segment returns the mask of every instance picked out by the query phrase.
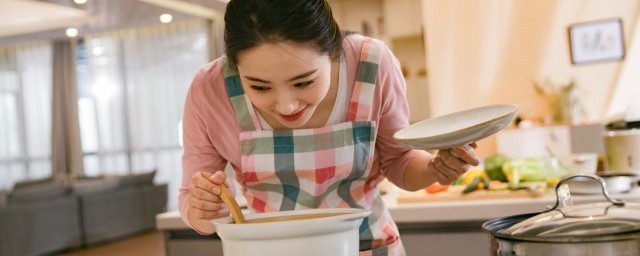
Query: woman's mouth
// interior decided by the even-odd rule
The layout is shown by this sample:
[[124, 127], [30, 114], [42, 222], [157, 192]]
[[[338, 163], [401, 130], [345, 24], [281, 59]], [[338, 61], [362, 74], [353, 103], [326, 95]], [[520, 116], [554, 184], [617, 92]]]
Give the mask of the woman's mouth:
[[291, 122], [295, 121], [299, 119], [304, 115], [306, 111], [308, 106], [298, 112], [291, 115], [284, 115], [280, 114], [281, 117], [285, 120]]

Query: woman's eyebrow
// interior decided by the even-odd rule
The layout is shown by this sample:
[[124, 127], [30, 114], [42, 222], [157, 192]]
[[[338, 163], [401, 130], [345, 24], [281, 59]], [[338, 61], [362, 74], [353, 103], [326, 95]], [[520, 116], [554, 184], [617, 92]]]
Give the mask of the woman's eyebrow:
[[[303, 73], [299, 75], [297, 75], [293, 77], [288, 80], [289, 82], [293, 81], [310, 76], [311, 75], [317, 71], [317, 69], [314, 69], [314, 70]], [[269, 81], [266, 81], [266, 80], [254, 77], [249, 76], [245, 76], [246, 79], [257, 82], [264, 83], [268, 84], [272, 82]]]
[[311, 75], [317, 71], [317, 69], [314, 70], [310, 71], [309, 71], [302, 74], [296, 76], [288, 80], [289, 82], [293, 81], [310, 76]]

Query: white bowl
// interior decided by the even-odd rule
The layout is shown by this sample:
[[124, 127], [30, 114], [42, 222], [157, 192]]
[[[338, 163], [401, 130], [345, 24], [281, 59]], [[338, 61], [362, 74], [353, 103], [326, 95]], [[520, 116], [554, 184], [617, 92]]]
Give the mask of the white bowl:
[[475, 108], [440, 116], [418, 122], [396, 132], [393, 137], [397, 141], [402, 144], [414, 148], [426, 150], [444, 149], [462, 146], [472, 142], [480, 140], [489, 136], [501, 130], [510, 124], [518, 112], [518, 106], [510, 104], [502, 104], [500, 105], [492, 105]]
[[359, 228], [363, 219], [370, 214], [370, 210], [349, 208], [329, 208], [323, 209], [302, 210], [252, 214], [245, 215], [245, 220], [297, 215], [331, 213], [345, 213], [341, 215], [309, 219], [259, 223], [234, 224], [231, 217], [212, 220], [214, 226], [223, 243], [223, 254], [236, 256], [255, 255], [267, 256], [296, 255], [321, 256], [325, 255], [348, 256], [357, 256], [359, 252]]

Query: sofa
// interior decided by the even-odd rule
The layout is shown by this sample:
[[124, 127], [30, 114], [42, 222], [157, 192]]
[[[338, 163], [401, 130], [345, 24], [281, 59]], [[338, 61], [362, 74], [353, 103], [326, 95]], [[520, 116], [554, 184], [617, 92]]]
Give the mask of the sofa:
[[119, 239], [126, 236], [155, 229], [155, 215], [165, 211], [167, 199], [167, 184], [153, 184], [155, 171], [139, 174], [78, 179], [72, 182], [61, 182], [50, 179], [17, 183], [11, 192], [0, 193], [0, 255], [40, 255], [88, 246]]
[[82, 246], [82, 234], [79, 219], [79, 202], [70, 189], [59, 182], [49, 182], [41, 184], [17, 185], [8, 195], [4, 206], [0, 208], [0, 255], [38, 255], [69, 248], [76, 248]]
[[83, 245], [92, 245], [155, 228], [155, 215], [166, 211], [167, 195], [167, 184], [157, 185], [152, 183], [155, 172], [120, 176], [107, 177], [97, 181], [76, 182], [74, 190], [79, 197], [83, 231], [84, 236]]

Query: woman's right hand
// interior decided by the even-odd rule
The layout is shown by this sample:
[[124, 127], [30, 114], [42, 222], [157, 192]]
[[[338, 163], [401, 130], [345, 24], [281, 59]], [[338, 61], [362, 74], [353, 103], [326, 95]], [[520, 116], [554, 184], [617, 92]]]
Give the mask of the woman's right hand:
[[209, 173], [204, 173], [204, 175], [211, 175], [210, 178], [213, 182], [209, 181], [203, 177], [201, 172], [196, 172], [193, 176], [189, 188], [189, 198], [188, 202], [189, 206], [188, 215], [192, 225], [199, 230], [209, 233], [205, 230], [209, 230], [210, 225], [206, 226], [202, 223], [209, 223], [209, 220], [229, 216], [230, 212], [220, 197], [221, 190], [217, 186], [223, 184], [228, 187], [231, 187], [226, 175], [224, 171], [215, 171], [213, 175]]

